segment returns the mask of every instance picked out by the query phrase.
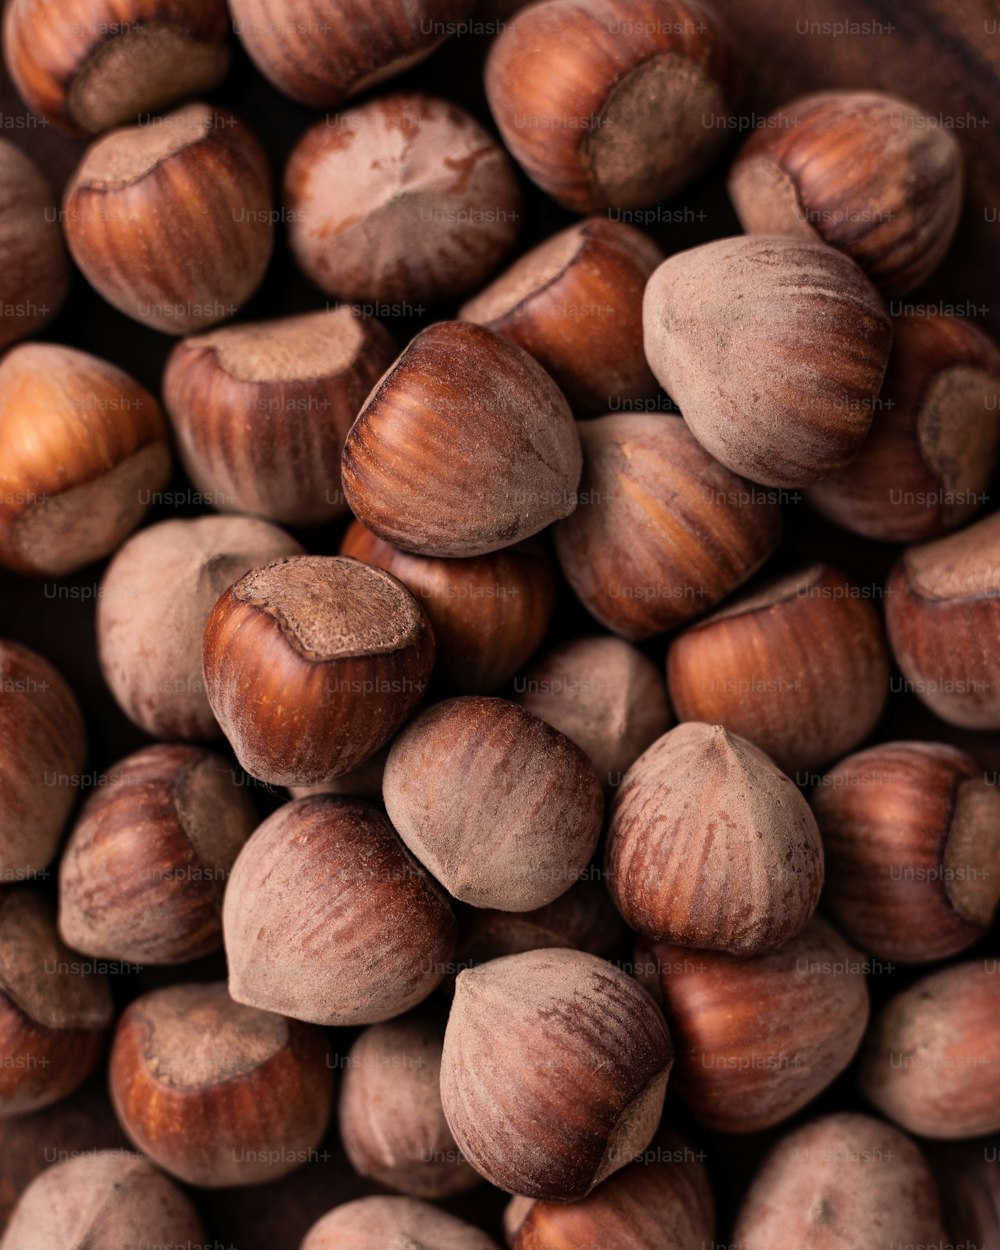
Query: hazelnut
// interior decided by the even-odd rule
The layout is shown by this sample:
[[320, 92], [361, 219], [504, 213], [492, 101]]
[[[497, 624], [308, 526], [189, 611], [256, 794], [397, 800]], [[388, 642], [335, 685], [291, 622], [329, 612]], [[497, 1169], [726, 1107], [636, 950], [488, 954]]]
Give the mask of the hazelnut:
[[111, 553], [145, 516], [155, 491], [161, 490], [171, 473], [166, 425], [156, 400], [134, 379], [110, 363], [71, 348], [31, 342], [12, 349], [0, 363], [0, 562], [21, 573], [61, 577]]
[[101, 1250], [112, 1247], [129, 1250], [151, 1245], [193, 1246], [205, 1243], [205, 1232], [189, 1197], [144, 1158], [117, 1150], [84, 1153], [46, 1169], [24, 1192], [0, 1241], [0, 1250], [36, 1250], [58, 1246], [60, 1250]]
[[186, 334], [232, 317], [258, 288], [270, 259], [273, 240], [273, 214], [267, 158], [251, 131], [231, 113], [197, 102], [156, 120], [155, 124], [124, 127], [109, 133], [89, 147], [67, 188], [64, 202], [67, 240], [71, 253], [90, 284], [115, 308], [150, 328], [174, 335]]
[[223, 921], [232, 995], [236, 1001], [320, 1024], [341, 1026], [376, 1023], [401, 1015], [427, 997], [441, 980], [454, 951], [456, 924], [446, 895], [420, 865], [414, 862], [383, 814], [364, 801], [318, 796], [288, 803], [263, 822], [238, 856], [225, 895]]
[[72, 691], [57, 670], [45, 658], [16, 643], [0, 640], [0, 811], [0, 881], [17, 881], [44, 871], [54, 859], [87, 754], [87, 737], [82, 715]]
[[562, 206], [576, 212], [647, 207], [673, 197], [709, 167], [726, 145], [735, 73], [727, 40], [713, 11], [694, 0], [547, 0], [518, 12], [492, 45], [486, 68], [486, 90], [493, 116], [508, 148], [531, 179]]
[[170, 357], [164, 378], [164, 396], [187, 474], [197, 489], [222, 511], [248, 513], [293, 526], [318, 525], [339, 517], [348, 511], [340, 489], [340, 464], [344, 439], [366, 397], [395, 355], [392, 339], [380, 322], [346, 308], [226, 328], [180, 342]]
[[745, 960], [728, 954], [657, 944], [641, 949], [639, 964], [656, 970], [651, 982], [660, 989], [677, 1052], [675, 1085], [701, 1123], [723, 1133], [751, 1133], [777, 1125], [807, 1105], [848, 1066], [864, 1035], [869, 1009], [864, 965], [854, 951], [827, 922], [815, 915], [801, 932], [777, 950]]
[[179, 100], [213, 90], [224, 79], [230, 63], [229, 18], [225, 0], [85, 0], [81, 3], [53, 5], [50, 0], [10, 0], [4, 18], [5, 58], [15, 86], [28, 107], [51, 123], [75, 134], [98, 133], [118, 124], [135, 121], [140, 113], [158, 113]]
[[224, 984], [184, 984], [149, 993], [133, 1002], [119, 1021], [110, 1058], [110, 1087], [115, 1110], [130, 1140], [160, 1167], [189, 1184], [211, 1187], [254, 1184], [285, 1175], [307, 1160], [325, 1133], [332, 1106], [333, 1078], [326, 1039], [320, 1028], [232, 1002]]
[[856, 265], [844, 255], [816, 241], [756, 235], [717, 240], [669, 257], [650, 278], [644, 299], [645, 352], [655, 375], [678, 405], [699, 443], [726, 467], [758, 484], [800, 488], [849, 465], [867, 435], [888, 358], [893, 327], [876, 290]]
[[87, 802], [71, 834], [60, 865], [60, 934], [70, 946], [88, 955], [142, 964], [178, 964], [207, 955], [222, 948], [221, 906], [226, 879], [238, 853], [258, 822], [255, 808], [224, 759], [194, 746], [156, 745], [131, 755], [112, 768]]
[[668, 691], [679, 719], [719, 724], [756, 744], [789, 774], [822, 766], [858, 745], [872, 731], [883, 710], [888, 692], [888, 659], [879, 615], [863, 589], [829, 566], [819, 564], [774, 578], [743, 594], [675, 638], [667, 654]]
[[578, 509], [554, 528], [555, 547], [564, 575], [590, 614], [608, 629], [635, 641], [669, 630], [705, 612], [753, 574], [777, 548], [783, 526], [778, 504], [717, 463], [696, 441], [680, 417], [646, 414], [614, 414], [578, 425], [585, 458]]
[[624, 773], [648, 745], [664, 734], [672, 722], [662, 675], [655, 664], [638, 649], [618, 638], [595, 636], [559, 643], [534, 662], [514, 684], [513, 700], [567, 736], [585, 751], [606, 788], [618, 786]]
[[662, 250], [640, 231], [624, 223], [593, 216], [557, 234], [533, 249], [460, 309], [459, 316], [505, 336], [533, 355], [560, 385], [576, 415], [585, 417], [606, 411], [610, 405], [634, 403], [654, 397], [658, 389], [642, 349], [642, 300], [646, 282], [664, 258]]
[[403, 730], [389, 751], [382, 793], [390, 820], [410, 850], [456, 899], [478, 906], [518, 912], [540, 907], [561, 895], [581, 876], [592, 856], [601, 831], [603, 800], [600, 784], [584, 752], [561, 733], [517, 705], [499, 698], [467, 697], [441, 701], [423, 712]]
[[852, 532], [883, 541], [908, 542], [933, 537], [965, 523], [981, 509], [1000, 460], [1000, 422], [988, 409], [1000, 390], [1000, 353], [991, 340], [969, 323], [950, 316], [909, 314], [894, 318], [893, 346], [872, 429], [849, 467], [810, 487], [807, 498], [819, 512]]
[[37, 165], [10, 142], [0, 139], [0, 293], [3, 315], [0, 319], [0, 349], [37, 330], [54, 316], [65, 300], [70, 283], [70, 270], [52, 190]]
[[424, 1201], [396, 1196], [371, 1196], [349, 1202], [335, 1208], [313, 1225], [301, 1245], [300, 1250], [393, 1250], [491, 1250], [499, 1250], [494, 1240], [477, 1228]]
[[811, 797], [827, 853], [826, 908], [850, 941], [882, 958], [907, 963], [926, 962], [956, 954], [976, 942], [989, 928], [1000, 894], [1000, 791], [987, 783], [970, 755], [942, 743], [904, 742], [884, 743], [844, 759], [822, 779]]
[[389, 574], [349, 559], [301, 556], [276, 561], [248, 573], [226, 591], [210, 614], [204, 636], [204, 677], [209, 704], [245, 771], [272, 785], [316, 785], [356, 768], [388, 741], [422, 698], [433, 665], [434, 637], [423, 610], [406, 588]]
[[996, 512], [957, 533], [905, 550], [891, 570], [886, 589], [886, 619], [892, 653], [909, 687], [937, 716], [950, 724], [981, 730], [1000, 727], [1000, 516]]
[[795, 784], [756, 746], [716, 725], [688, 722], [674, 728], [650, 747], [629, 770], [615, 798], [605, 853], [610, 894], [629, 926], [647, 938], [743, 956], [762, 955], [777, 948], [800, 932], [816, 909], [823, 882], [823, 847], [813, 814]]
[[27, 1113], [59, 1101], [78, 1087], [96, 1067], [103, 1054], [107, 1034], [114, 1017], [109, 981], [102, 973], [89, 971], [58, 938], [53, 906], [32, 888], [0, 888], [0, 1117]]
[[902, 1245], [943, 1246], [945, 1241], [934, 1176], [919, 1148], [899, 1130], [867, 1116], [843, 1112], [812, 1121], [787, 1134], [767, 1155], [742, 1204], [732, 1238], [743, 1250], [770, 1250], [785, 1246], [835, 1247], [841, 1250], [891, 1250]]
[[819, 240], [847, 254], [886, 295], [903, 295], [923, 283], [942, 261], [957, 227], [962, 202], [962, 161], [960, 147], [951, 133], [905, 101], [879, 92], [844, 90], [805, 95], [780, 108], [748, 139], [734, 163], [729, 182], [730, 195], [744, 230], [752, 234], [785, 235], [806, 240]]
[[446, 1121], [441, 1103], [440, 1072], [445, 1023], [433, 1013], [422, 1012], [368, 1027], [355, 1042], [347, 1056], [341, 1092], [339, 1118], [341, 1137], [352, 1165], [358, 1173], [416, 1198], [436, 1198], [461, 1192], [480, 1183], [481, 1178], [459, 1153]]
[[996, 959], [955, 964], [925, 976], [891, 998], [876, 1015], [865, 1041], [858, 1072], [858, 1089], [880, 1112], [913, 1133], [930, 1138], [951, 1140], [1000, 1133], [1000, 980]]
[[479, 288], [513, 247], [519, 232], [521, 194], [512, 165], [502, 148], [469, 114], [444, 100], [411, 91], [379, 97], [313, 125], [292, 152], [285, 177], [291, 247], [301, 269], [323, 292], [342, 300], [375, 304], [375, 311], [411, 316], [411, 304], [451, 300]]
[[441, 1074], [441, 1091], [445, 1114], [459, 1148], [478, 1171], [499, 1188], [522, 1196], [565, 1201], [582, 1198], [648, 1146], [658, 1126], [674, 1052], [662, 1015], [648, 994], [629, 976], [599, 958], [572, 950], [537, 950], [500, 959], [460, 973], [446, 1031]]
[[[392, 545], [421, 555], [459, 557], [482, 555], [525, 539], [574, 509], [582, 462], [579, 438], [567, 402], [550, 377], [523, 349], [486, 329], [462, 322], [442, 322], [419, 332], [372, 392], [347, 437], [343, 459], [343, 484], [349, 506], [363, 523]], [[484, 396], [492, 397], [485, 411]]]
[[[280, 557], [301, 554], [300, 544], [278, 528], [255, 518], [206, 516], [193, 519], [164, 521], [138, 532], [117, 552], [102, 578], [97, 605], [97, 642], [102, 674], [117, 702], [135, 724], [159, 738], [210, 739], [221, 733], [208, 702], [202, 672], [202, 640], [208, 617], [223, 591], [250, 570]], [[149, 646], [151, 636], [158, 640], [155, 649]]]
[[552, 561], [540, 543], [527, 543], [467, 559], [425, 557], [397, 549], [357, 522], [352, 523], [341, 545], [341, 554], [385, 570], [399, 579], [422, 604], [432, 625], [436, 643], [435, 674], [451, 689], [466, 693], [489, 693], [504, 685], [534, 655], [550, 624], [555, 602], [555, 576]]

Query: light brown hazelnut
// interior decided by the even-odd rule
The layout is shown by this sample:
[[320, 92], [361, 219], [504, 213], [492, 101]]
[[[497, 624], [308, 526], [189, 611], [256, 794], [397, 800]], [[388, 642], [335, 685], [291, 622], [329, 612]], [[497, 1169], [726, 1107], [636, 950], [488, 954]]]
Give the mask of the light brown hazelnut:
[[321, 1219], [310, 1230], [298, 1250], [371, 1250], [376, 1246], [381, 1250], [488, 1250], [498, 1250], [496, 1243], [479, 1229], [426, 1202], [411, 1198], [388, 1196], [372, 1196], [349, 1202], [335, 1208]]

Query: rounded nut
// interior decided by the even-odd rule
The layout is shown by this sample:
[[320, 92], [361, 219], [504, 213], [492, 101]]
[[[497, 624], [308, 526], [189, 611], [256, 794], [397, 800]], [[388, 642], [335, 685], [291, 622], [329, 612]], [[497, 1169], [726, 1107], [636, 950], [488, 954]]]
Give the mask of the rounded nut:
[[70, 270], [53, 193], [41, 171], [33, 161], [7, 140], [0, 140], [0, 300], [3, 312], [0, 322], [0, 349], [42, 327], [62, 306], [70, 286]]
[[374, 1196], [363, 1198], [338, 1206], [314, 1224], [301, 1244], [300, 1250], [370, 1250], [376, 1246], [381, 1250], [409, 1250], [426, 1247], [435, 1250], [498, 1250], [497, 1244], [479, 1229], [423, 1201], [396, 1196]]

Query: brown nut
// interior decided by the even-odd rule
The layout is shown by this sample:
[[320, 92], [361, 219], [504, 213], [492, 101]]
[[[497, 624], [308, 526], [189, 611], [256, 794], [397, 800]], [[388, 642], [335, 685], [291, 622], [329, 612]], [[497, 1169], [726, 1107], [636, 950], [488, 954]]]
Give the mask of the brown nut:
[[477, 1228], [424, 1201], [396, 1196], [370, 1196], [337, 1207], [314, 1224], [301, 1244], [300, 1250], [399, 1250], [499, 1250], [495, 1241]]
[[143, 324], [167, 334], [184, 335], [232, 317], [261, 283], [271, 255], [274, 222], [267, 157], [249, 129], [231, 113], [197, 102], [158, 119], [154, 126], [130, 126], [112, 131], [88, 148], [67, 189], [64, 202], [66, 234], [71, 254], [91, 285], [114, 307]]
[[745, 232], [810, 239], [818, 239], [846, 253], [886, 295], [903, 295], [923, 283], [943, 260], [958, 224], [962, 199], [962, 156], [954, 135], [918, 109], [894, 96], [876, 92], [843, 90], [810, 94], [786, 103], [749, 138], [734, 163], [728, 189]]
[[694, 0], [547, 0], [519, 11], [492, 45], [486, 69], [486, 91], [494, 118], [507, 146], [530, 177], [561, 205], [575, 212], [651, 206], [676, 195], [708, 167], [725, 147], [735, 72], [726, 37], [713, 11]]
[[456, 898], [473, 905], [518, 912], [542, 906], [565, 892], [588, 866], [601, 831], [603, 800], [600, 784], [583, 751], [562, 734], [514, 704], [499, 698], [469, 697], [438, 702], [409, 724], [391, 746], [384, 776], [383, 797], [390, 819], [411, 852]]
[[191, 1184], [209, 1187], [256, 1184], [282, 1176], [308, 1160], [325, 1133], [332, 1107], [333, 1077], [326, 1038], [319, 1028], [233, 1003], [224, 984], [184, 984], [149, 993], [131, 1003], [118, 1024], [110, 1061], [110, 1088], [116, 1112], [131, 1141], [165, 1171]]
[[166, 425], [157, 401], [129, 375], [108, 362], [68, 347], [31, 343], [13, 348], [0, 363], [0, 562], [24, 574], [62, 576], [112, 552], [140, 522], [171, 472]]
[[55, 315], [65, 300], [70, 285], [70, 272], [53, 193], [40, 169], [12, 143], [0, 139], [0, 276], [0, 349], [36, 331]]
[[705, 449], [735, 473], [768, 486], [802, 487], [845, 467], [859, 451], [869, 428], [888, 359], [892, 324], [875, 288], [850, 258], [818, 242], [758, 235], [717, 240], [672, 256], [655, 272], [646, 289], [643, 314], [646, 354], [654, 374], [680, 408], [692, 432]]
[[[456, 557], [481, 555], [518, 543], [574, 509], [582, 462], [579, 438], [566, 400], [547, 373], [521, 348], [488, 330], [460, 321], [432, 324], [417, 335], [373, 391], [347, 437], [343, 459], [343, 488], [352, 511], [367, 527], [396, 547], [422, 555]], [[492, 396], [487, 411], [483, 410], [483, 395]]]
[[180, 964], [222, 948], [221, 908], [225, 884], [235, 858], [257, 823], [257, 813], [246, 791], [238, 785], [232, 768], [221, 757], [192, 746], [158, 745], [137, 752], [110, 769], [87, 802], [71, 834], [60, 865], [59, 932], [68, 945], [90, 956], [140, 964]]
[[206, 695], [213, 712], [245, 771], [271, 785], [316, 785], [353, 770], [387, 742], [420, 701], [432, 669], [435, 641], [423, 610], [406, 588], [392, 576], [349, 559], [302, 556], [276, 561], [248, 573], [225, 592], [210, 615], [205, 631], [203, 657]]
[[362, 801], [319, 796], [286, 804], [262, 824], [243, 849], [232, 871], [224, 902], [223, 921], [232, 995], [236, 1001], [320, 1024], [341, 1026], [376, 1023], [402, 1014], [427, 997], [444, 976], [455, 947], [456, 925], [446, 894], [410, 856], [385, 817], [375, 807]]
[[641, 640], [673, 628], [705, 612], [751, 576], [776, 549], [783, 529], [780, 510], [770, 492], [760, 491], [719, 464], [699, 445], [680, 417], [651, 414], [614, 414], [578, 425], [585, 459], [577, 509], [554, 528], [555, 547], [564, 575], [590, 614], [606, 627], [631, 640]]
[[411, 91], [376, 98], [311, 127], [292, 152], [285, 177], [291, 248], [302, 271], [326, 293], [344, 301], [359, 301], [378, 315], [411, 316], [426, 310], [412, 305], [453, 299], [478, 289], [512, 248], [519, 233], [521, 196], [514, 170], [504, 150], [467, 112], [444, 100]]
[[858, 745], [872, 731], [885, 706], [889, 682], [888, 659], [879, 615], [864, 590], [827, 565], [815, 565], [774, 579], [738, 597], [706, 619], [691, 626], [673, 641], [667, 656], [668, 690], [679, 719], [719, 724], [756, 744], [802, 784], [801, 771], [824, 765]]

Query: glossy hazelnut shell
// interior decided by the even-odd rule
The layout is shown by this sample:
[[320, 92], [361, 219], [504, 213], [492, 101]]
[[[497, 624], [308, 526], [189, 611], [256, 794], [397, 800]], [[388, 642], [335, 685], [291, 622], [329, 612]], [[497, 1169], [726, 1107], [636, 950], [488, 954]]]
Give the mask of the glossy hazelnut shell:
[[56, 314], [66, 298], [70, 283], [70, 271], [53, 192], [41, 171], [31, 159], [7, 140], [0, 140], [0, 300], [3, 306], [3, 317], [0, 323], [0, 349], [37, 330]]

